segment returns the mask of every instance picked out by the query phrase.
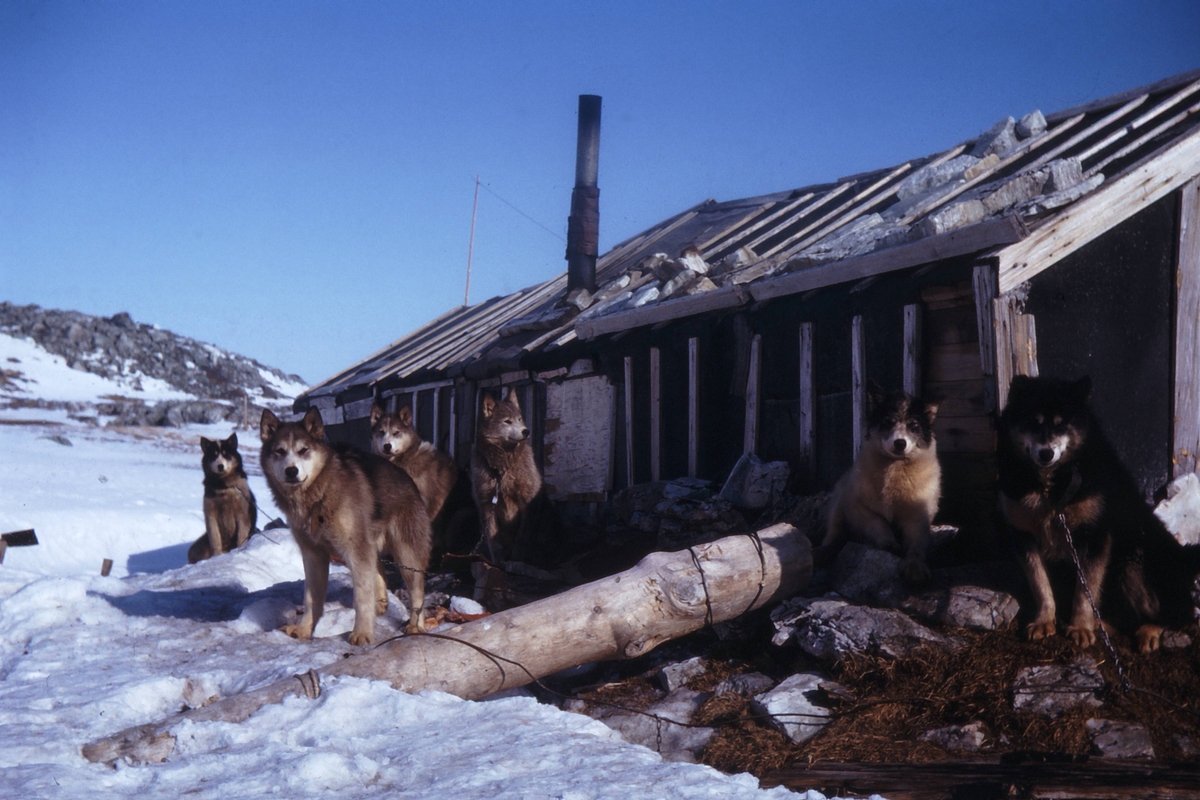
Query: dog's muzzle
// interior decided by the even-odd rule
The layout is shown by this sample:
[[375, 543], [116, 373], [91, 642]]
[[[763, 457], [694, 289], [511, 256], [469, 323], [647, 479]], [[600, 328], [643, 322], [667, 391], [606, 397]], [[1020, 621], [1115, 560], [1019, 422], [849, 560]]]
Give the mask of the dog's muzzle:
[[285, 480], [293, 483], [298, 481], [299, 471], [297, 467], [293, 466], [289, 466], [285, 468], [284, 473]]

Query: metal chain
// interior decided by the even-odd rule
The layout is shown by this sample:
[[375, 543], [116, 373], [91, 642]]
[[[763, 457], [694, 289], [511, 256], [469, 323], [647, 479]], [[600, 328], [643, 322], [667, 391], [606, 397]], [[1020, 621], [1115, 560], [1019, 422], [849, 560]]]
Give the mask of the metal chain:
[[1075, 567], [1077, 577], [1093, 612], [1095, 621], [1100, 631], [1103, 642], [1112, 659], [1120, 681], [1122, 691], [1127, 692], [1131, 689], [1132, 685], [1125, 671], [1116, 649], [1101, 618], [1100, 613], [1087, 581], [1083, 567], [1074, 543], [1072, 533], [1067, 523], [1065, 514], [1061, 511], [1056, 514], [1057, 521], [1064, 533], [1066, 542]]

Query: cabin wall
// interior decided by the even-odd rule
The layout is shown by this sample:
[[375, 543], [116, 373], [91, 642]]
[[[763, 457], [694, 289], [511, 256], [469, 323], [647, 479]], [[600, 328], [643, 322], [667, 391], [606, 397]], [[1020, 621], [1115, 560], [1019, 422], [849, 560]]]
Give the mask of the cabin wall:
[[1033, 278], [1024, 311], [1035, 316], [1039, 375], [1073, 379], [1089, 374], [1093, 382], [1093, 407], [1115, 448], [1148, 498], [1163, 487], [1172, 477], [1171, 457], [1173, 384], [1174, 292], [1179, 198], [1174, 192]]

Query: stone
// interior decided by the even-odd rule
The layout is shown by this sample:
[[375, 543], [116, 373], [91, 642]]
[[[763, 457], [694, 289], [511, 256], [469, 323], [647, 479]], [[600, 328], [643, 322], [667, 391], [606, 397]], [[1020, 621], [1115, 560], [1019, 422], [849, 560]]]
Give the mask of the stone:
[[816, 599], [794, 598], [773, 610], [771, 616], [777, 632], [771, 641], [778, 646], [794, 639], [803, 650], [818, 658], [836, 661], [853, 654], [885, 655], [894, 658], [902, 658], [923, 647], [932, 646], [951, 651], [957, 649], [958, 642], [916, 622], [900, 611], [855, 605], [840, 599], [826, 597]]
[[1163, 649], [1172, 650], [1180, 650], [1190, 648], [1193, 642], [1193, 638], [1185, 632], [1167, 630], [1162, 633], [1160, 640], [1160, 645]]
[[916, 231], [922, 238], [942, 234], [980, 221], [986, 217], [988, 213], [987, 209], [979, 199], [968, 199], [956, 202], [927, 216], [914, 226]]
[[990, 214], [997, 214], [1020, 203], [1041, 195], [1046, 181], [1046, 174], [1040, 171], [1018, 175], [1007, 180], [981, 198], [984, 209]]
[[832, 571], [832, 589], [844, 597], [857, 602], [891, 606], [895, 605], [908, 593], [901, 575], [903, 560], [895, 554], [855, 542], [850, 542], [843, 547], [834, 564]]
[[697, 282], [700, 278], [699, 274], [689, 269], [684, 269], [674, 276], [665, 282], [661, 290], [661, 297], [666, 298], [678, 293], [684, 292], [693, 284]]
[[1097, 173], [1077, 184], [1064, 190], [1042, 195], [1018, 206], [1018, 210], [1022, 215], [1029, 216], [1043, 214], [1074, 202], [1099, 187], [1104, 181], [1103, 173]]
[[1019, 142], [1016, 130], [1016, 121], [1011, 117], [1006, 117], [980, 136], [969, 154], [980, 159], [992, 154], [1002, 157], [1016, 146]]
[[654, 302], [659, 298], [660, 290], [658, 286], [651, 285], [643, 287], [633, 294], [628, 304], [630, 308], [638, 308], [650, 303]]
[[591, 306], [594, 301], [592, 294], [585, 288], [578, 288], [569, 292], [566, 298], [567, 304], [572, 306], [582, 312]]
[[1067, 666], [1049, 665], [1023, 668], [1018, 674], [1013, 686], [1013, 705], [1015, 710], [1032, 712], [1052, 719], [1059, 717], [1068, 710], [1080, 706], [1100, 707], [1101, 702], [1096, 695], [1106, 685], [1094, 660], [1087, 657], [1082, 657]]
[[751, 696], [766, 693], [775, 686], [775, 681], [768, 676], [757, 672], [751, 672], [728, 677], [719, 682], [715, 688], [715, 696], [720, 697], [731, 695]]
[[950, 590], [945, 609], [940, 616], [940, 621], [947, 625], [962, 627], [978, 630], [1000, 630], [1011, 625], [1019, 611], [1019, 605], [1016, 599], [1010, 594], [976, 586], [954, 586]]
[[765, 508], [780, 498], [786, 487], [790, 469], [786, 461], [764, 462], [753, 453], [745, 453], [737, 462], [726, 481], [719, 496], [736, 508], [754, 510], [759, 510]]
[[1084, 180], [1081, 161], [1077, 157], [1057, 159], [1050, 162], [1038, 171], [1047, 176], [1042, 192], [1049, 193], [1055, 193], [1065, 191], [1075, 186]]
[[688, 287], [684, 292], [688, 295], [695, 295], [714, 290], [718, 287], [712, 280], [705, 276]]
[[769, 716], [770, 724], [785, 735], [794, 743], [799, 744], [813, 737], [830, 722], [831, 708], [839, 697], [844, 697], [849, 694], [846, 688], [815, 673], [800, 673], [787, 678], [772, 690], [755, 696], [752, 702], [753, 713]]
[[1145, 727], [1135, 723], [1094, 718], [1088, 720], [1085, 724], [1094, 754], [1104, 758], [1133, 759], [1153, 759], [1155, 756], [1149, 733]]
[[1167, 497], [1155, 507], [1154, 513], [1181, 544], [1200, 544], [1200, 478], [1193, 471], [1173, 480], [1167, 487]]
[[1044, 116], [1040, 110], [1034, 110], [1024, 116], [1015, 123], [1014, 130], [1018, 138], [1024, 140], [1044, 133], [1047, 129], [1047, 122]]
[[916, 198], [925, 199], [931, 190], [939, 189], [952, 182], [956, 183], [962, 180], [965, 171], [979, 163], [980, 159], [973, 156], [964, 154], [937, 165], [927, 165], [918, 169], [902, 181], [897, 187], [896, 195], [901, 202]]
[[684, 686], [693, 678], [703, 674], [707, 669], [707, 662], [704, 658], [697, 656], [684, 661], [664, 666], [659, 670], [658, 677], [660, 686], [669, 693]]
[[[697, 711], [711, 695], [680, 688], [645, 709], [645, 714], [637, 714], [619, 711], [612, 713], [603, 708], [596, 709], [595, 716], [618, 733], [628, 742], [642, 745], [659, 752], [664, 760], [695, 763], [700, 752], [715, 735], [717, 729], [709, 727], [694, 728], [671, 724], [672, 721], [688, 725]], [[646, 714], [657, 715], [661, 722]]]
[[698, 249], [694, 246], [689, 246], [683, 250], [678, 261], [686, 268], [700, 275], [706, 275], [709, 271], [709, 265], [706, 263]]
[[988, 737], [988, 732], [982, 721], [975, 721], [961, 726], [950, 726], [927, 731], [918, 736], [919, 740], [931, 743], [950, 751], [957, 751], [976, 752], [983, 747]]

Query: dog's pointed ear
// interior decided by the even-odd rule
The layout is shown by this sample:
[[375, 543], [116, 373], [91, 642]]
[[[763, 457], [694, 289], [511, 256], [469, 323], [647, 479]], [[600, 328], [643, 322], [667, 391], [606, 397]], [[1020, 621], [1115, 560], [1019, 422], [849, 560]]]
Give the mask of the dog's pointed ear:
[[369, 423], [372, 427], [375, 426], [385, 413], [383, 408], [376, 400], [371, 407], [369, 417]]
[[260, 437], [264, 443], [269, 440], [275, 433], [278, 429], [281, 423], [274, 413], [265, 408], [260, 420]]
[[1092, 390], [1092, 382], [1089, 375], [1085, 375], [1073, 384], [1071, 388], [1074, 395], [1082, 405], [1090, 405]]
[[322, 418], [319, 410], [315, 407], [310, 407], [303, 418], [303, 426], [308, 433], [315, 439], [320, 440], [324, 440], [324, 427]]
[[216, 446], [216, 442], [207, 438], [202, 436], [200, 440], [200, 444], [202, 448], [202, 450], [207, 451], [211, 449]]
[[496, 404], [495, 398], [489, 393], [484, 393], [481, 399], [481, 413], [483, 418], [487, 419], [491, 417], [494, 411]]
[[233, 450], [236, 450], [238, 446], [238, 441], [236, 432], [233, 432], [222, 444], [226, 446]]
[[936, 418], [941, 401], [941, 397], [930, 397], [923, 400], [923, 415], [927, 423], [932, 426]]
[[1025, 375], [1015, 375], [1010, 382], [1006, 406], [1013, 402], [1014, 397], [1020, 397], [1032, 390], [1034, 379]]
[[519, 410], [520, 410], [520, 406], [519, 397], [515, 387], [510, 387], [505, 396], [505, 402], [509, 403]]
[[408, 427], [412, 427], [412, 407], [407, 405], [400, 408], [398, 412], [398, 416], [403, 425]]
[[867, 405], [869, 414], [882, 405], [885, 399], [885, 394], [881, 386], [873, 380], [868, 380], [866, 389]]

